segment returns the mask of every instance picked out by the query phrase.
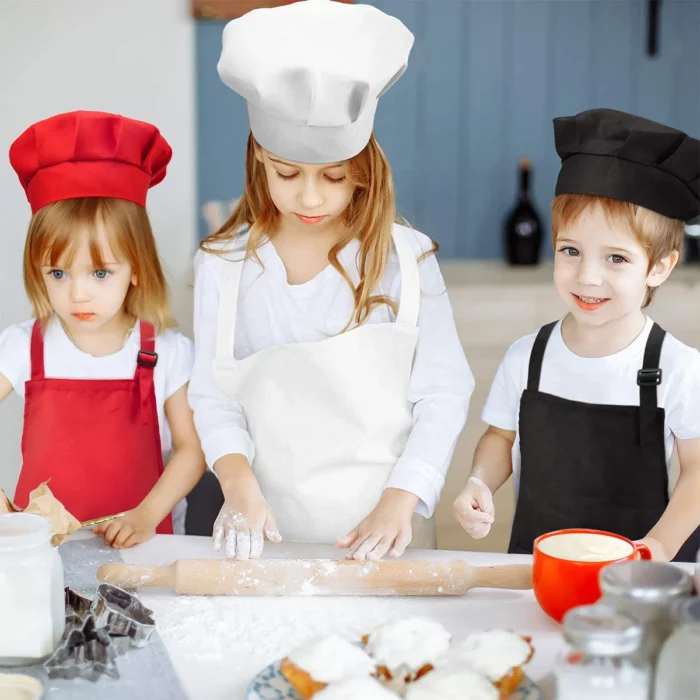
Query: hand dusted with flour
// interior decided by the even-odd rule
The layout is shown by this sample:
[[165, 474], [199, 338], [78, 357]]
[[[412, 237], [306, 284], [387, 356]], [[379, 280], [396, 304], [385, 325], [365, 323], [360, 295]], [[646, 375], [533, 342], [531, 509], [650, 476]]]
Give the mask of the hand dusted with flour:
[[245, 560], [259, 558], [262, 552], [264, 543], [264, 536], [276, 543], [282, 541], [279, 533], [270, 507], [262, 501], [259, 508], [245, 508], [250, 515], [245, 515], [239, 510], [238, 506], [228, 502], [224, 504], [215, 522], [213, 532], [213, 542], [215, 551], [220, 551], [223, 542], [225, 545], [225, 552], [227, 557]]

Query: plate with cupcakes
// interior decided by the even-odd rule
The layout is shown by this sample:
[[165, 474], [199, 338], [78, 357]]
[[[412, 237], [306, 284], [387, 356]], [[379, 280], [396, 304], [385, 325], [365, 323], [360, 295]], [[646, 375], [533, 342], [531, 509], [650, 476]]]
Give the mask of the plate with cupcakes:
[[385, 623], [356, 641], [333, 635], [313, 639], [291, 651], [286, 657], [262, 670], [252, 681], [245, 700], [395, 700], [400, 697], [409, 700], [542, 700], [541, 690], [526, 674], [524, 668], [533, 656], [534, 650], [529, 639], [507, 630], [493, 629], [475, 632], [462, 639], [453, 639], [447, 630], [436, 621], [421, 616]]

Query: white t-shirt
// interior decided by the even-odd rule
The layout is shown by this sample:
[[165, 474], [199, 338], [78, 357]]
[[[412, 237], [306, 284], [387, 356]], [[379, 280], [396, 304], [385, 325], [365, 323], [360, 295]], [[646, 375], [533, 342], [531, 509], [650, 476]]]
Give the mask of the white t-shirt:
[[[597, 358], [587, 358], [576, 355], [566, 346], [561, 333], [561, 320], [554, 328], [547, 345], [542, 365], [539, 391], [570, 400], [595, 404], [639, 406], [639, 387], [637, 383], [637, 371], [643, 367], [644, 350], [654, 321], [648, 318], [643, 330], [630, 345], [613, 355]], [[665, 447], [667, 464], [671, 458], [675, 439], [692, 439], [700, 437], [700, 353], [666, 332], [661, 353], [662, 384], [657, 387], [657, 405], [665, 409]], [[482, 413], [482, 420], [492, 426], [506, 430], [518, 431], [520, 398], [526, 387], [530, 357], [537, 332], [523, 337], [510, 346], [498, 370]], [[514, 483], [517, 495], [520, 470], [520, 442], [518, 433], [512, 450]]]
[[[407, 398], [413, 404], [414, 426], [387, 485], [414, 493], [421, 499], [417, 512], [427, 517], [432, 514], [439, 497], [458, 437], [465, 423], [474, 380], [457, 333], [451, 306], [435, 255], [428, 255], [418, 265], [422, 293], [418, 322], [419, 334]], [[273, 244], [268, 241], [257, 250], [264, 269], [252, 258], [244, 260], [240, 283], [233, 355], [240, 360], [269, 347], [300, 342], [319, 342], [341, 331], [350, 318], [354, 303], [349, 285], [330, 264], [305, 284], [290, 285], [287, 280], [286, 269]], [[228, 258], [242, 260], [246, 239], [242, 236], [226, 248], [226, 257], [200, 251], [195, 258], [194, 330], [196, 351], [195, 366], [189, 388], [189, 398], [207, 462], [210, 468], [221, 455], [243, 453], [252, 465], [255, 452], [242, 408], [218, 388], [213, 374], [220, 293]], [[386, 269], [375, 294], [384, 294], [395, 300], [399, 300], [401, 280], [398, 258], [393, 248]], [[339, 253], [339, 260], [355, 285], [360, 281], [357, 266], [358, 240], [353, 240]], [[400, 234], [407, 237], [417, 259], [432, 247], [432, 241], [422, 233], [397, 225]], [[395, 315], [388, 305], [375, 306], [367, 323], [393, 323]]]
[[[96, 357], [79, 349], [70, 339], [57, 319], [52, 319], [47, 326], [44, 337], [44, 362], [45, 376], [49, 378], [82, 379], [122, 379], [133, 378], [135, 372], [137, 355], [140, 348], [140, 330], [138, 322], [134, 326], [122, 348], [114, 354]], [[194, 358], [193, 342], [181, 333], [171, 330], [166, 330], [155, 339], [155, 350], [158, 355], [158, 361], [154, 370], [154, 382], [163, 459], [166, 464], [172, 450], [172, 436], [165, 412], [165, 401], [190, 380]], [[34, 318], [9, 327], [0, 333], [0, 371], [11, 383], [15, 392], [24, 400], [25, 383], [30, 377], [30, 341]], [[184, 533], [184, 515], [185, 501], [174, 509], [173, 517], [178, 521], [178, 531]]]

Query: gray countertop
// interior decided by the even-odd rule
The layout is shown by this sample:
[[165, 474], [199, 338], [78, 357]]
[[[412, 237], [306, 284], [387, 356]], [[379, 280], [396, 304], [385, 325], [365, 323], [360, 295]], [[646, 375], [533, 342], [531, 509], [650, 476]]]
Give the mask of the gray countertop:
[[[117, 666], [120, 676], [117, 680], [104, 675], [95, 683], [81, 679], [49, 679], [42, 664], [0, 669], [4, 673], [20, 673], [34, 677], [44, 685], [44, 700], [122, 700], [147, 698], [151, 700], [185, 700], [186, 696], [157, 630], [146, 647], [132, 650], [117, 659]], [[99, 538], [93, 536], [67, 542], [59, 548], [65, 571], [65, 584], [81, 595], [92, 597], [97, 587], [96, 572], [101, 565], [121, 561], [120, 552], [109, 547]]]

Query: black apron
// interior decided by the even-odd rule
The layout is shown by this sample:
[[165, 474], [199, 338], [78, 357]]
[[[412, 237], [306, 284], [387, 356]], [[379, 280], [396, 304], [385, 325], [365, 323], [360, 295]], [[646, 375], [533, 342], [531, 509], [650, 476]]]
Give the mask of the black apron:
[[[521, 459], [520, 482], [509, 549], [509, 553], [532, 553], [534, 540], [544, 533], [567, 528], [590, 528], [614, 532], [635, 541], [645, 537], [660, 518], [668, 505], [668, 475], [664, 444], [665, 410], [657, 406], [657, 387], [663, 379], [659, 363], [665, 331], [654, 323], [646, 344], [643, 366], [638, 373], [640, 406], [599, 405], [569, 400], [538, 391], [545, 349], [556, 322], [542, 327], [536, 338], [530, 358], [527, 387], [520, 400], [519, 430]], [[677, 554], [675, 561], [694, 561], [700, 547], [700, 529], [694, 533]]]

